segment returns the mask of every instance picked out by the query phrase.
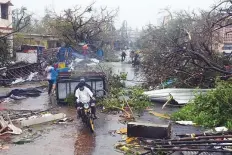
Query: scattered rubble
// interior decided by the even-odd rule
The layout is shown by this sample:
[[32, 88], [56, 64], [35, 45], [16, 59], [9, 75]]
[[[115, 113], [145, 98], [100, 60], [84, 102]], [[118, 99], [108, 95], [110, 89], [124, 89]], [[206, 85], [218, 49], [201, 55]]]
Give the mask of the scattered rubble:
[[43, 79], [43, 76], [39, 76], [43, 74], [38, 74], [39, 71], [39, 73], [43, 72], [41, 68], [41, 64], [37, 63], [31, 63], [19, 62], [9, 66], [8, 67], [2, 68], [0, 70], [0, 84], [5, 85], [12, 85], [22, 83], [26, 81], [41, 80]]
[[9, 146], [4, 145], [0, 145], [0, 150], [8, 150], [9, 148]]
[[[207, 154], [213, 155], [217, 153], [232, 153], [232, 137], [231, 132], [217, 132], [212, 132], [197, 134], [189, 134], [177, 135], [173, 138], [170, 139], [172, 131], [169, 131], [171, 134], [160, 137], [151, 137], [149, 138], [144, 135], [147, 131], [141, 129], [151, 127], [143, 124], [140, 129], [135, 131], [133, 136], [130, 135], [131, 130], [128, 125], [127, 130], [123, 128], [117, 131], [120, 135], [121, 131], [128, 131], [127, 138], [123, 136], [121, 140], [115, 145], [115, 149], [123, 153], [135, 154], [139, 154], [143, 155], [147, 154], [166, 153], [173, 155], [177, 152], [181, 152], [185, 155], [191, 154], [190, 152], [202, 153]], [[158, 135], [156, 136], [162, 135], [157, 129], [150, 133], [150, 135]], [[141, 123], [131, 123], [134, 124], [132, 125]], [[158, 128], [162, 127], [159, 124]], [[188, 125], [191, 122], [187, 122]], [[222, 126], [220, 129], [224, 129]], [[170, 128], [171, 126], [167, 127]], [[140, 133], [143, 132], [143, 136], [142, 133]]]
[[1, 115], [0, 117], [0, 128], [1, 126], [0, 131], [0, 135], [9, 134], [11, 134], [18, 135], [22, 133], [22, 130], [19, 128], [13, 125], [12, 121], [10, 119], [8, 115], [8, 122], [4, 120], [4, 119]]

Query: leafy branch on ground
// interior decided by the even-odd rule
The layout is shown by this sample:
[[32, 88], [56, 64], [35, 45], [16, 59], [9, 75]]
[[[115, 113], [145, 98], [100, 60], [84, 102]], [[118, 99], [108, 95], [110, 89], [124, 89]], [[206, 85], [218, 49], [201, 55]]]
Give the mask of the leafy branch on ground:
[[182, 120], [190, 121], [190, 120], [199, 125], [201, 125], [205, 127], [214, 127], [225, 126], [230, 129], [232, 129], [232, 85], [231, 80], [227, 80], [229, 81], [218, 81], [217, 84], [216, 88], [210, 91], [205, 94], [200, 94], [196, 95], [195, 99], [193, 100], [188, 104], [177, 112], [172, 115], [172, 119], [177, 121]]
[[132, 109], [132, 110], [140, 112], [141, 111], [148, 107], [150, 104], [149, 98], [147, 96], [143, 95], [144, 90], [140, 87], [133, 87], [125, 89], [124, 86], [124, 80], [128, 79], [127, 78], [127, 74], [125, 73], [120, 73], [120, 75], [114, 75], [110, 78], [109, 85], [109, 92], [106, 98], [102, 98], [104, 99], [100, 100], [99, 105], [104, 106], [106, 110], [107, 111], [116, 110], [116, 111], [125, 109], [126, 108], [128, 104]]

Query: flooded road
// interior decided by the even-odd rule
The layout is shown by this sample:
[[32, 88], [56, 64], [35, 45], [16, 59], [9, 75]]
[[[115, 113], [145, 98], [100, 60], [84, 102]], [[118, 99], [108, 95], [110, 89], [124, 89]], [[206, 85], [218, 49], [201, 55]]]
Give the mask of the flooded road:
[[126, 73], [127, 73], [127, 81], [125, 83], [127, 87], [129, 86], [133, 86], [143, 83], [139, 81], [143, 81], [143, 79], [141, 75], [140, 76], [141, 72], [139, 68], [135, 68], [131, 66], [133, 65], [126, 62], [110, 62], [108, 63], [103, 63], [105, 64], [110, 67], [111, 67], [114, 74], [120, 74], [121, 72]]

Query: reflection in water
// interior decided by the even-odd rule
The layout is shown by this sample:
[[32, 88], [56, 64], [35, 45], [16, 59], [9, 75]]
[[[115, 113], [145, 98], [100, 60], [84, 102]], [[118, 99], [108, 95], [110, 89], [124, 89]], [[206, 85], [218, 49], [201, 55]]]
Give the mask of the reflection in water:
[[83, 126], [83, 127], [80, 132], [77, 138], [75, 145], [75, 155], [91, 155], [95, 147], [95, 135], [91, 133], [89, 129], [84, 125]]

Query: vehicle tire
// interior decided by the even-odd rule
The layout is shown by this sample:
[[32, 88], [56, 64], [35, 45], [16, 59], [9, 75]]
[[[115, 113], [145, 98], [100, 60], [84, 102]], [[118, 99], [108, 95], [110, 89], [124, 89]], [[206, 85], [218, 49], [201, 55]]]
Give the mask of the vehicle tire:
[[90, 130], [93, 134], [94, 130], [94, 122], [92, 118], [89, 118], [88, 121], [88, 125], [90, 129]]

